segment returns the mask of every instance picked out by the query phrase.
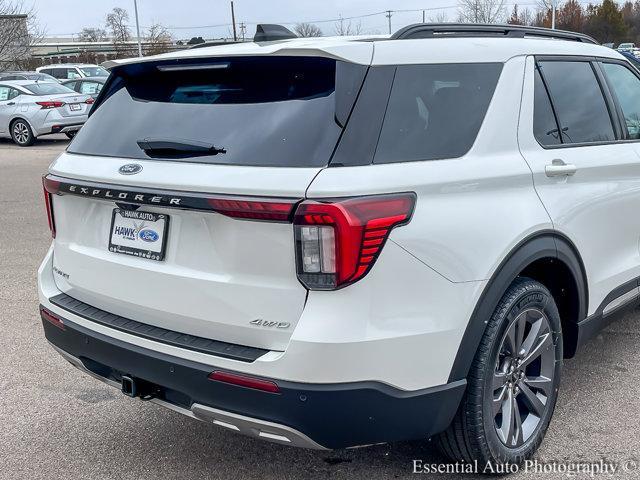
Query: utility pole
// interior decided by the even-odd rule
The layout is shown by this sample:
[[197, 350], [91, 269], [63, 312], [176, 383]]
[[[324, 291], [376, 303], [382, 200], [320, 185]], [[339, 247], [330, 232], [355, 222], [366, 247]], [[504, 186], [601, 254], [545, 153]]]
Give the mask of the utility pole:
[[231, 1], [231, 10], [233, 29], [233, 37], [234, 41], [237, 41], [237, 34], [235, 16], [234, 7], [234, 3], [235, 2]]
[[426, 23], [426, 12], [424, 9], [422, 12], [422, 23]]
[[389, 34], [391, 35], [392, 33], [392, 26], [391, 22], [392, 12], [393, 11], [389, 10], [386, 12], [386, 16], [388, 19]]
[[245, 22], [240, 22], [239, 27], [241, 33], [242, 41], [245, 41], [246, 27], [246, 26]]
[[138, 50], [139, 56], [141, 57], [143, 56], [141, 38], [140, 32], [139, 17], [138, 13], [137, 0], [134, 0], [134, 4], [135, 16], [136, 23]]
[[552, 19], [551, 28], [554, 29], [555, 29], [556, 17], [556, 10], [557, 0], [551, 0], [552, 12]]

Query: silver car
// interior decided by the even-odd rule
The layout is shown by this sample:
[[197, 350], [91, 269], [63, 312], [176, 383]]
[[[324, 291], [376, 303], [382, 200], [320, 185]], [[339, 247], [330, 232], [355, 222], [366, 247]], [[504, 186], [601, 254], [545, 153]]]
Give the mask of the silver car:
[[9, 137], [20, 146], [31, 146], [37, 137], [49, 134], [64, 133], [71, 139], [87, 120], [89, 112], [94, 101], [89, 95], [82, 95], [62, 85], [55, 83], [22, 80], [24, 81], [0, 81], [0, 137]]

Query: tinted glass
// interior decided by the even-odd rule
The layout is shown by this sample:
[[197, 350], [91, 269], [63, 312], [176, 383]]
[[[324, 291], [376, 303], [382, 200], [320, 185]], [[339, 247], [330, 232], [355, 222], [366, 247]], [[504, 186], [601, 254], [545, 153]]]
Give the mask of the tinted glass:
[[200, 64], [152, 63], [122, 67], [113, 72], [115, 79], [112, 88], [76, 137], [70, 150], [74, 153], [144, 159], [155, 158], [149, 150], [143, 151], [138, 143], [144, 140], [202, 143], [224, 149], [224, 153], [204, 156], [184, 155], [179, 161], [242, 165], [287, 166], [322, 166], [328, 163], [341, 131], [335, 120], [336, 108], [336, 81], [340, 70], [335, 60], [309, 57], [242, 57], [230, 59], [203, 60]]
[[415, 65], [398, 67], [391, 93], [375, 157], [373, 163], [385, 163], [454, 158], [464, 155], [471, 147], [477, 135], [492, 97], [501, 71], [502, 64], [480, 64]]
[[586, 62], [556, 61], [546, 61], [539, 64], [546, 81], [558, 118], [562, 132], [563, 143], [588, 143], [614, 140], [615, 138], [610, 116], [599, 84], [590, 63]]
[[622, 109], [625, 119], [626, 128], [631, 139], [640, 139], [640, 81], [637, 76], [626, 67], [619, 64], [603, 63], [602, 66]]
[[105, 69], [102, 67], [97, 66], [95, 67], [80, 67], [81, 72], [87, 77], [107, 77], [109, 76], [109, 72]]
[[24, 88], [36, 95], [48, 95], [65, 94], [74, 93], [72, 90], [60, 84], [54, 83], [40, 83], [36, 84], [24, 85]]
[[549, 97], [537, 67], [535, 71], [534, 98], [534, 134], [539, 143], [544, 146], [555, 145], [561, 143], [560, 135]]

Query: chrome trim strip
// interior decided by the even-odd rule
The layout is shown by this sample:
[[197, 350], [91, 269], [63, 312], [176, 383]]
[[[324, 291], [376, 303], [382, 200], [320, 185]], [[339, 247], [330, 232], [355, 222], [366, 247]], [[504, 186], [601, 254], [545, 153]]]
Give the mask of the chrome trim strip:
[[[221, 410], [195, 403], [188, 409], [183, 408], [156, 398], [149, 400], [152, 402], [186, 416], [205, 422], [213, 424], [244, 435], [284, 445], [319, 450], [327, 450], [304, 434], [290, 427]], [[112, 387], [120, 389], [121, 387], [119, 383], [96, 374], [87, 369], [80, 359], [73, 356], [49, 342], [52, 347], [66, 360], [82, 372]]]
[[602, 315], [606, 316], [607, 314], [620, 307], [635, 300], [640, 294], [640, 288], [637, 287], [616, 298], [604, 307]]

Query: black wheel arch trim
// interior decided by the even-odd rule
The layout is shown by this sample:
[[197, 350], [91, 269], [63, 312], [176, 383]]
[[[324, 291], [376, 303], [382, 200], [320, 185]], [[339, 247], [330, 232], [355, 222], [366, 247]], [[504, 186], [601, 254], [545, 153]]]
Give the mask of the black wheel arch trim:
[[578, 320], [586, 318], [588, 307], [588, 286], [585, 267], [577, 249], [571, 240], [561, 233], [553, 230], [542, 230], [528, 236], [519, 242], [503, 260], [486, 285], [475, 307], [459, 346], [449, 377], [449, 382], [466, 378], [487, 325], [487, 320], [493, 313], [504, 293], [516, 277], [528, 266], [537, 260], [545, 258], [555, 258], [562, 262], [571, 272], [577, 286], [579, 302]]

